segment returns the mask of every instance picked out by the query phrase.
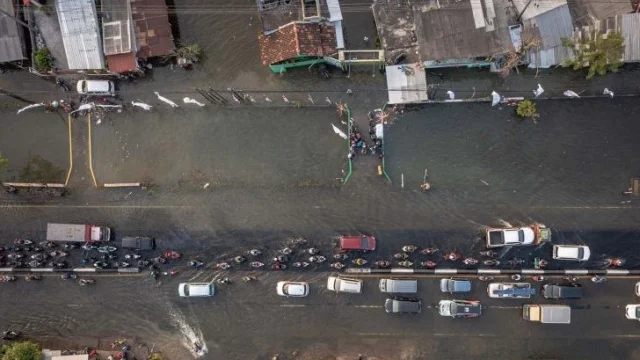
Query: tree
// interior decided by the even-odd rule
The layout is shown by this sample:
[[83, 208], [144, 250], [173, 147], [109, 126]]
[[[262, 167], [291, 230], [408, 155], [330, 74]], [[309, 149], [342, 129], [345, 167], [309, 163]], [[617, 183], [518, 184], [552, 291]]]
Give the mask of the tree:
[[42, 72], [47, 72], [51, 70], [53, 66], [53, 63], [50, 51], [46, 48], [41, 48], [36, 51], [35, 56], [35, 67], [37, 71]]
[[625, 49], [623, 35], [619, 32], [611, 32], [603, 34], [594, 30], [594, 34], [587, 39], [582, 38], [578, 44], [570, 39], [562, 38], [562, 45], [572, 50], [574, 58], [566, 60], [564, 66], [570, 67], [574, 70], [579, 70], [588, 66], [587, 80], [596, 75], [604, 76], [607, 72], [616, 72], [623, 64], [623, 57]]
[[8, 165], [8, 159], [2, 157], [2, 153], [0, 153], [0, 182], [2, 179], [4, 171]]
[[521, 43], [520, 47], [516, 49], [514, 46], [510, 46], [506, 54], [504, 54], [498, 72], [503, 77], [507, 77], [513, 69], [517, 73], [519, 73], [518, 66], [525, 64], [525, 57], [531, 50], [538, 49], [542, 43], [542, 39], [538, 35], [531, 31], [526, 30], [521, 33]]
[[534, 123], [538, 117], [539, 119], [539, 114], [537, 113], [537, 109], [535, 104], [530, 100], [525, 100], [518, 103], [516, 110], [516, 114], [520, 117], [524, 119], [529, 118], [533, 119]]
[[42, 356], [39, 344], [35, 344], [28, 341], [24, 342], [18, 342], [11, 344], [2, 357], [2, 360], [41, 360]]

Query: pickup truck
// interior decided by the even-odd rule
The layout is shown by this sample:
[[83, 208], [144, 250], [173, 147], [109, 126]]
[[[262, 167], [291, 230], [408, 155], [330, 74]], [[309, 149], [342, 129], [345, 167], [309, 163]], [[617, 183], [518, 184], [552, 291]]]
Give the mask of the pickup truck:
[[550, 229], [548, 229], [540, 225], [532, 225], [532, 226], [513, 228], [488, 228], [486, 232], [487, 248], [494, 248], [508, 246], [515, 246], [538, 245], [543, 242], [550, 241], [551, 235]]
[[101, 226], [91, 225], [69, 224], [63, 224], [49, 223], [47, 226], [47, 231], [46, 240], [49, 241], [74, 242], [105, 242], [110, 241], [111, 233], [110, 228]]
[[557, 305], [543, 304], [537, 305], [531, 304], [523, 305], [523, 318], [529, 321], [550, 324], [570, 324], [571, 320], [571, 307], [564, 305]]
[[487, 292], [490, 298], [517, 299], [526, 299], [531, 298], [532, 295], [535, 295], [535, 289], [533, 289], [529, 283], [491, 283], [488, 285]]

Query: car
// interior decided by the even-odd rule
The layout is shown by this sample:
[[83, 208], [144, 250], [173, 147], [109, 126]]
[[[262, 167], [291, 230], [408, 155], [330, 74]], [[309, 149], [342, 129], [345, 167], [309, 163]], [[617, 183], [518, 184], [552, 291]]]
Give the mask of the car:
[[178, 289], [179, 295], [182, 297], [209, 297], [214, 296], [215, 292], [215, 287], [213, 283], [201, 283], [193, 282], [191, 283], [180, 283]]
[[407, 314], [412, 313], [416, 314], [421, 312], [422, 307], [422, 303], [420, 299], [397, 297], [394, 297], [386, 299], [384, 307], [387, 313], [400, 313]]
[[136, 250], [140, 251], [147, 250], [151, 250], [155, 249], [155, 241], [152, 237], [137, 236], [133, 237], [122, 237], [122, 248]]
[[547, 299], [579, 299], [583, 297], [583, 289], [580, 284], [572, 283], [567, 284], [547, 284], [543, 285], [542, 290], [542, 295]]
[[536, 239], [536, 234], [531, 227], [523, 227], [521, 228], [495, 229], [492, 228], [488, 229], [486, 234], [488, 247], [517, 246], [533, 245]]
[[509, 299], [528, 299], [535, 294], [535, 289], [531, 287], [531, 283], [490, 283], [487, 288], [487, 292], [490, 298], [494, 298]]
[[479, 301], [463, 300], [440, 300], [438, 307], [439, 313], [441, 316], [457, 318], [458, 317], [476, 317], [480, 316], [482, 311], [482, 307]]
[[115, 87], [113, 82], [108, 80], [80, 80], [77, 84], [77, 92], [82, 95], [103, 96], [115, 96]]
[[375, 237], [371, 236], [366, 236], [363, 235], [359, 236], [341, 236], [339, 241], [339, 245], [340, 251], [371, 251], [375, 250], [376, 246], [376, 241]]
[[636, 320], [640, 320], [640, 304], [627, 304], [625, 308], [625, 315], [627, 319]]
[[590, 250], [588, 246], [580, 245], [554, 245], [552, 255], [553, 259], [557, 260], [580, 261], [585, 261], [589, 260], [590, 256]]
[[465, 279], [461, 279], [451, 278], [449, 279], [445, 278], [440, 280], [440, 288], [441, 292], [446, 293], [462, 293], [471, 291], [471, 281]]
[[342, 278], [344, 277], [329, 276], [327, 282], [327, 289], [331, 291], [349, 293], [362, 293], [362, 287], [363, 281], [360, 279]]
[[281, 281], [277, 283], [276, 291], [278, 295], [288, 297], [304, 297], [308, 296], [309, 292], [309, 284], [306, 282], [297, 282]]
[[640, 282], [637, 282], [635, 285], [635, 294], [636, 296], [640, 296]]

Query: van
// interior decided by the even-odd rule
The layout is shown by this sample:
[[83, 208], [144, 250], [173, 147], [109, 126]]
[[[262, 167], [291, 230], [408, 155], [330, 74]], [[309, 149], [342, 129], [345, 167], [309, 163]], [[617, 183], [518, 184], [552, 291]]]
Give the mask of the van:
[[446, 279], [441, 279], [440, 284], [440, 288], [441, 292], [446, 293], [462, 293], [471, 291], [471, 281], [466, 279], [462, 279], [452, 278], [448, 279], [444, 278]]
[[333, 291], [337, 292], [354, 293], [362, 293], [362, 280], [358, 279], [344, 278], [333, 276], [329, 276], [327, 282], [327, 289]]
[[127, 249], [138, 250], [142, 251], [143, 250], [151, 250], [155, 249], [155, 240], [150, 237], [122, 237], [122, 248]]
[[197, 283], [180, 283], [178, 289], [180, 297], [209, 297], [214, 296], [215, 292], [215, 288], [213, 283]]
[[393, 298], [386, 299], [384, 307], [387, 313], [395, 313], [408, 314], [412, 313], [416, 314], [421, 312], [422, 304], [421, 300], [417, 299], [395, 297]]
[[77, 84], [77, 92], [82, 95], [107, 96], [115, 96], [115, 87], [113, 82], [108, 80], [80, 80]]
[[417, 280], [409, 279], [381, 279], [379, 283], [379, 288], [382, 293], [417, 293]]
[[543, 296], [547, 299], [581, 299], [583, 296], [583, 288], [578, 284], [572, 284], [545, 284], [542, 288], [542, 292]]

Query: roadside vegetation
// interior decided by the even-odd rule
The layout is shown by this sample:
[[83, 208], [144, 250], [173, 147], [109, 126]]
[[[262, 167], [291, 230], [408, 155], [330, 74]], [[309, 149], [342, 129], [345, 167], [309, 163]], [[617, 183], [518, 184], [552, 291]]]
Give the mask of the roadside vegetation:
[[580, 70], [584, 68], [588, 68], [586, 79], [590, 79], [597, 75], [602, 76], [609, 72], [617, 72], [623, 64], [623, 57], [625, 49], [624, 38], [620, 32], [610, 32], [606, 34], [597, 32], [588, 39], [576, 44], [571, 39], [563, 38], [562, 41], [563, 46], [572, 50], [574, 58], [570, 60], [566, 60], [564, 66], [570, 67], [574, 70]]
[[34, 65], [37, 71], [42, 73], [44, 72], [48, 72], [52, 69], [53, 65], [52, 57], [50, 51], [46, 48], [41, 48], [36, 51], [35, 56], [35, 63]]
[[0, 348], [0, 360], [41, 360], [42, 356], [41, 351], [39, 345], [28, 341], [22, 342], [16, 342], [9, 345], [3, 344]]
[[538, 114], [536, 104], [530, 100], [524, 100], [517, 104], [516, 113], [522, 120], [531, 118], [536, 123], [540, 115]]

